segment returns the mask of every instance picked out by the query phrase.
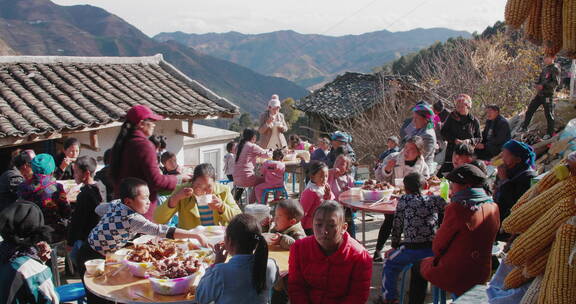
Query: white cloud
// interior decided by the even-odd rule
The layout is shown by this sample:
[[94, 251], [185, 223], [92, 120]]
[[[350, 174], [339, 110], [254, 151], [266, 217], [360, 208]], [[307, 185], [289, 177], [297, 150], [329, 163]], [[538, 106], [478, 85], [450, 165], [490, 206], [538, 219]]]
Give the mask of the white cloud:
[[445, 27], [460, 30], [481, 31], [486, 27], [503, 18], [505, 0], [403, 0], [399, 1], [385, 0], [296, 0], [290, 1], [268, 0], [211, 0], [207, 1], [189, 0], [165, 0], [157, 1], [135, 0], [52, 0], [59, 5], [89, 4], [101, 7], [123, 18], [150, 36], [162, 32], [181, 31], [193, 33], [220, 32], [236, 31], [246, 33], [259, 33], [290, 29], [303, 33], [312, 33], [332, 35], [358, 34], [385, 29], [393, 31], [401, 31], [416, 28]]

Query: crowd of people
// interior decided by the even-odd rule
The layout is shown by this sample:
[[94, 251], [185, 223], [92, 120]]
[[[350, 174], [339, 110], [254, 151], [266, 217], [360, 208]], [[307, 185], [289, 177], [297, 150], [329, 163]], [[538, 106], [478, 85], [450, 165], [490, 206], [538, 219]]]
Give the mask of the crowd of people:
[[[0, 245], [0, 276], [19, 283], [0, 286], [0, 303], [53, 303], [58, 302], [46, 263], [50, 263], [50, 244], [65, 242], [71, 258], [81, 275], [85, 272], [84, 261], [105, 256], [124, 246], [137, 235], [144, 234], [172, 239], [193, 238], [202, 246], [210, 246], [205, 236], [192, 230], [198, 226], [226, 226], [224, 243], [214, 245], [215, 263], [205, 273], [196, 289], [196, 302], [206, 303], [366, 303], [370, 294], [373, 262], [383, 262], [380, 303], [399, 303], [398, 278], [400, 272], [411, 264], [412, 274], [409, 303], [424, 303], [427, 282], [457, 296], [489, 279], [493, 266], [492, 247], [496, 240], [509, 242], [515, 237], [501, 232], [500, 225], [516, 202], [529, 188], [534, 177], [535, 153], [529, 145], [512, 139], [509, 125], [496, 105], [485, 106], [486, 120], [482, 131], [479, 120], [471, 113], [472, 97], [461, 93], [454, 101], [454, 111], [442, 101], [431, 104], [425, 101], [417, 103], [397, 136], [388, 137], [385, 151], [374, 151], [377, 162], [373, 169], [376, 179], [403, 188], [395, 214], [385, 216], [373, 256], [355, 239], [354, 211], [338, 203], [339, 195], [355, 186], [356, 158], [349, 133], [336, 131], [312, 144], [293, 134], [286, 139], [284, 134], [288, 131], [278, 96], [274, 94], [260, 120], [260, 128], [243, 130], [240, 140], [226, 144], [224, 173], [236, 190], [218, 182], [217, 172], [210, 163], [198, 164], [191, 174], [184, 173], [174, 153], [166, 150], [168, 138], [154, 135], [155, 122], [164, 118], [142, 105], [133, 106], [128, 112], [113, 147], [104, 153], [104, 168], [98, 171], [96, 158], [82, 155], [80, 142], [74, 138], [65, 139], [61, 153], [54, 157], [46, 153], [36, 154], [31, 150], [17, 151], [12, 160], [12, 168], [0, 175], [0, 231], [3, 241]], [[244, 189], [251, 188], [249, 201], [265, 204], [261, 197], [264, 189], [283, 187], [286, 167], [283, 161], [287, 150], [310, 152], [310, 161], [301, 158], [300, 163], [306, 170], [306, 187], [300, 190], [299, 200], [285, 199], [275, 202], [274, 216], [260, 222], [253, 216], [242, 212], [237, 203]], [[267, 256], [271, 245], [290, 251], [288, 273], [281, 273], [275, 261]], [[450, 182], [450, 198], [435, 195], [429, 191], [428, 181], [437, 176]], [[57, 180], [72, 179], [82, 187], [73, 205], [61, 185]], [[538, 95], [531, 109], [545, 102], [551, 87], [547, 72], [542, 78]], [[489, 182], [486, 163], [498, 154], [502, 160], [494, 183]], [[89, 303], [107, 302], [86, 290]], [[390, 236], [392, 248], [381, 253]], [[28, 280], [33, 275], [41, 275], [42, 280]]]

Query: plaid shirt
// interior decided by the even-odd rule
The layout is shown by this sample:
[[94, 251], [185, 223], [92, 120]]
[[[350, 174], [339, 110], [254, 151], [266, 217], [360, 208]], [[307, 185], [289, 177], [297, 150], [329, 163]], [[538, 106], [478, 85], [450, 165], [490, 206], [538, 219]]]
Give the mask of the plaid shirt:
[[112, 252], [125, 246], [128, 241], [140, 233], [150, 235], [165, 237], [169, 227], [166, 225], [156, 224], [148, 220], [142, 215], [133, 210], [119, 200], [113, 202], [100, 204], [94, 211], [102, 217], [98, 224], [91, 232], [88, 238], [88, 241], [92, 249], [103, 255]]

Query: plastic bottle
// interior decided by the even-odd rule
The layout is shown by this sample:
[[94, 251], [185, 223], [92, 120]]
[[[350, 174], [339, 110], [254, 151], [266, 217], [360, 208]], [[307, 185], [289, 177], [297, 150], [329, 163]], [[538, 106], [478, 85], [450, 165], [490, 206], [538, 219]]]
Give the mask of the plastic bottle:
[[441, 180], [440, 187], [440, 196], [446, 200], [447, 202], [449, 198], [449, 183], [447, 179], [446, 178], [442, 178]]

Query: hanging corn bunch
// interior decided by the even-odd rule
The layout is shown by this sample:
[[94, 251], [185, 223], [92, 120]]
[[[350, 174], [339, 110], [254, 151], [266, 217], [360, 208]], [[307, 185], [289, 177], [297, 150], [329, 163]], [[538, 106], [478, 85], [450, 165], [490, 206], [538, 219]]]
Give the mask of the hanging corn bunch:
[[528, 17], [531, 9], [534, 5], [535, 0], [508, 0], [505, 9], [505, 20], [508, 25], [516, 29], [520, 28], [521, 26]]
[[531, 42], [536, 45], [541, 46], [543, 37], [542, 34], [542, 22], [543, 12], [542, 10], [543, 0], [534, 0], [534, 5], [531, 7], [530, 12], [527, 18], [525, 26], [524, 31], [525, 38]]
[[576, 0], [564, 0], [563, 3], [563, 48], [567, 53], [567, 55], [573, 58], [576, 56]]
[[575, 266], [569, 265], [569, 258], [570, 252], [576, 241], [576, 221], [572, 219], [567, 223], [562, 225], [558, 230], [555, 241], [552, 248], [547, 265], [540, 292], [538, 303], [543, 304], [572, 304], [576, 303], [576, 268]]
[[543, 0], [542, 11], [542, 27], [541, 25], [544, 50], [546, 55], [554, 55], [561, 50], [563, 43], [563, 32], [562, 15], [563, 5], [562, 0]]
[[526, 39], [544, 48], [545, 55], [555, 55], [559, 52], [563, 51], [566, 55], [572, 58], [576, 58], [576, 0], [508, 0], [505, 9], [505, 20], [510, 28], [517, 29], [524, 27]]

